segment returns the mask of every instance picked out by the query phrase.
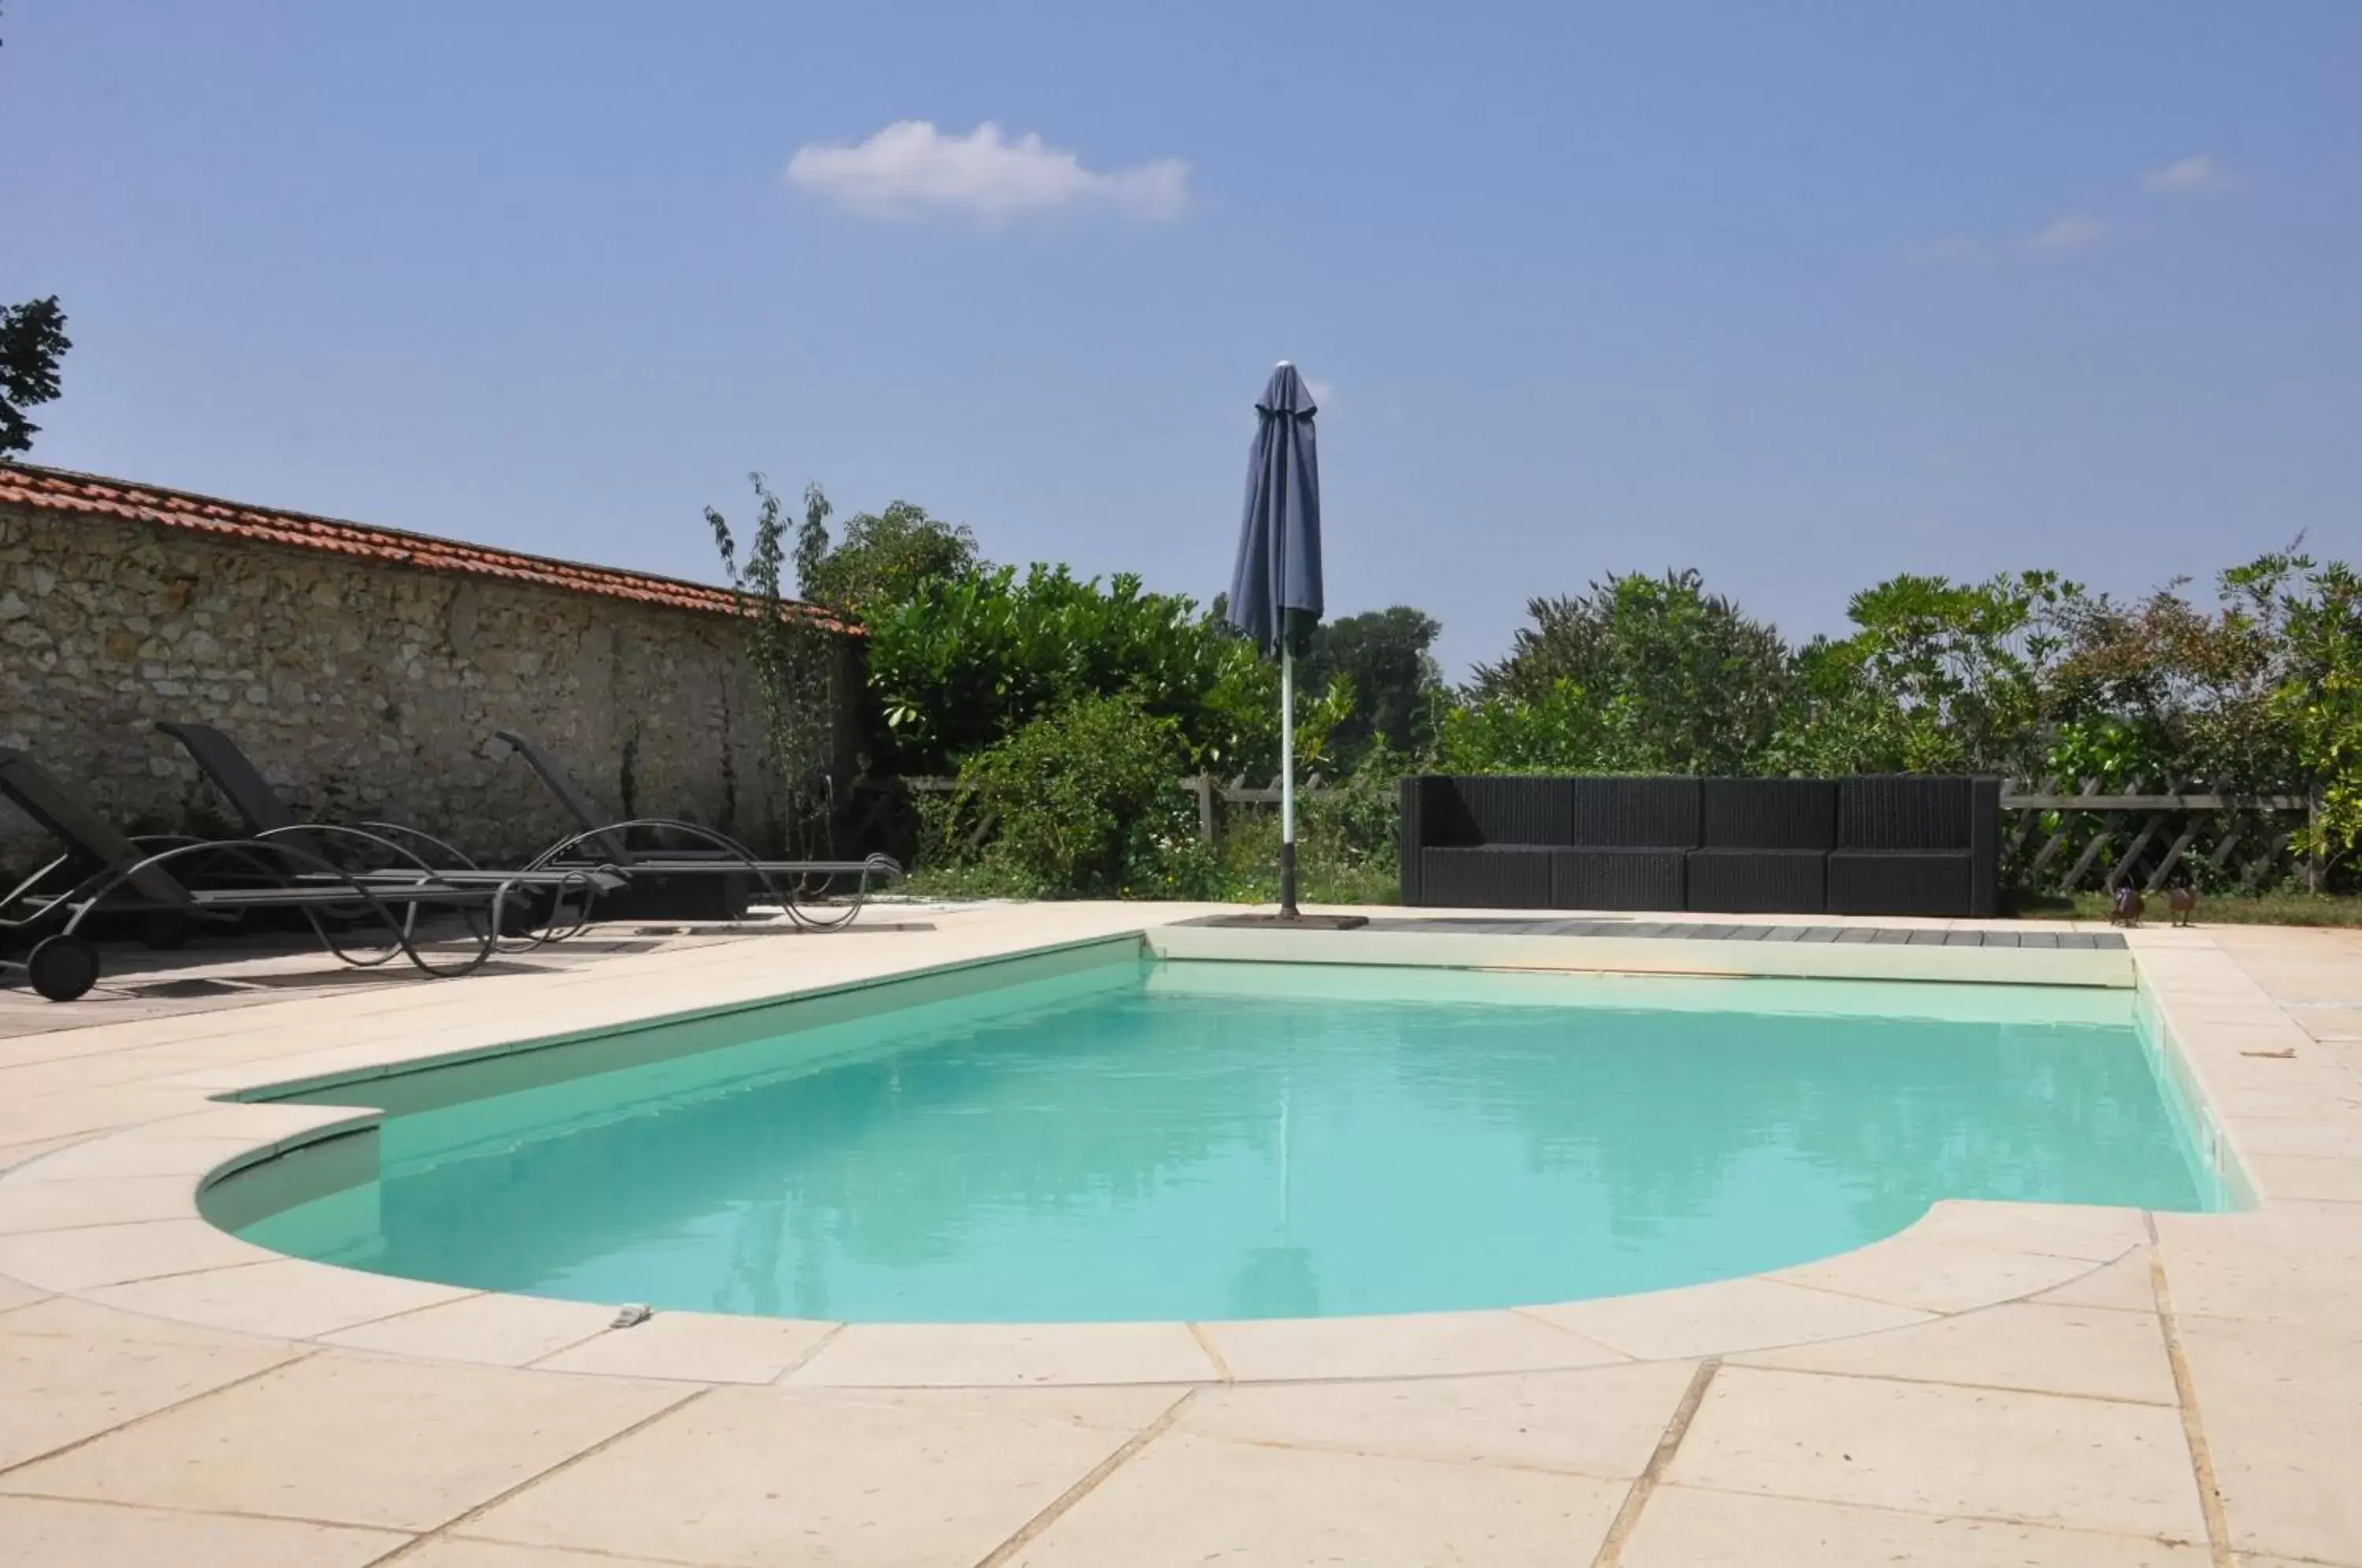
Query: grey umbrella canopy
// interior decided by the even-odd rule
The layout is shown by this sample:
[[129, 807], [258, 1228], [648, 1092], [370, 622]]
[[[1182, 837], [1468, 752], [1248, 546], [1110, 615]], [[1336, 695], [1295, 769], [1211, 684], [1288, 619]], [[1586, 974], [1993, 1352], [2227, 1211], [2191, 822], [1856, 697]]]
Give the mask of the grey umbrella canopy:
[[1257, 430], [1251, 451], [1245, 506], [1234, 573], [1227, 602], [1227, 619], [1269, 653], [1299, 652], [1323, 612], [1319, 493], [1315, 424], [1317, 407], [1309, 390], [1293, 365], [1284, 360], [1276, 366], [1257, 405]]
[[1297, 922], [1293, 769], [1293, 657], [1303, 650], [1323, 611], [1319, 495], [1315, 426], [1316, 404], [1307, 385], [1291, 363], [1278, 363], [1256, 405], [1258, 424], [1251, 455], [1243, 523], [1226, 614], [1231, 623], [1282, 660], [1282, 769], [1281, 921]]

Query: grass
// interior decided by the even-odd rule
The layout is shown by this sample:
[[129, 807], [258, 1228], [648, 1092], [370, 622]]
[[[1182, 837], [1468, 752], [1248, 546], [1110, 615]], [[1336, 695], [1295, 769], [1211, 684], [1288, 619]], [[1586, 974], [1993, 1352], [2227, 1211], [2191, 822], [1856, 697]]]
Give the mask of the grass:
[[[2246, 924], [2325, 927], [2362, 927], [2362, 897], [2288, 891], [2201, 896], [2191, 919], [2194, 924]], [[2096, 891], [2067, 895], [2021, 895], [2014, 912], [2021, 919], [2104, 921], [2112, 913], [2108, 897]], [[2170, 919], [2163, 893], [2147, 897], [2144, 922], [2160, 923]]]

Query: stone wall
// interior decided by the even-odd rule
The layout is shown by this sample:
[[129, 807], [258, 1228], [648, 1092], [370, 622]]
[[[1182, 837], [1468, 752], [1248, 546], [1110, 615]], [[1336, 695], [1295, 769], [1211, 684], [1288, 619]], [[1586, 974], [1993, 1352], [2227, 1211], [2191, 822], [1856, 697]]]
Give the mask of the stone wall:
[[[223, 833], [236, 823], [178, 745], [151, 728], [157, 719], [210, 722], [232, 734], [302, 815], [337, 822], [371, 817], [418, 825], [486, 858], [524, 855], [571, 828], [528, 768], [491, 734], [505, 727], [531, 735], [602, 806], [618, 815], [679, 815], [759, 841], [775, 830], [776, 798], [760, 760], [764, 728], [735, 624], [724, 614], [371, 560], [151, 524], [0, 505], [0, 745], [25, 749], [128, 831]], [[28, 869], [56, 852], [48, 834], [0, 800], [0, 869]], [[852, 692], [853, 647], [844, 643], [836, 690]]]

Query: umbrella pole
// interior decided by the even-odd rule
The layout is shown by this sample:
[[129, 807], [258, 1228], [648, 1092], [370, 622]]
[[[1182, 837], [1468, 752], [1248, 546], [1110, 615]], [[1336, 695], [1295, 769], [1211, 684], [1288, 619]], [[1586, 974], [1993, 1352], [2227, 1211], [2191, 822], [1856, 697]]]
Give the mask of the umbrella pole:
[[1283, 637], [1282, 734], [1282, 781], [1283, 837], [1280, 853], [1281, 919], [1297, 919], [1296, 872], [1295, 801], [1293, 784], [1293, 705], [1292, 651]]

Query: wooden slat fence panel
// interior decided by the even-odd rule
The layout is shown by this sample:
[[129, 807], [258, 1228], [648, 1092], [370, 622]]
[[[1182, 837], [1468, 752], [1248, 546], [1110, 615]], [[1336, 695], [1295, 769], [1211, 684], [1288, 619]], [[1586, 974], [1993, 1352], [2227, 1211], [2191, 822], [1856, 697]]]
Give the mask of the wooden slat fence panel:
[[[2289, 848], [2299, 824], [2288, 819], [2308, 815], [2314, 808], [2307, 796], [2284, 794], [2246, 796], [2186, 790], [2181, 779], [2166, 779], [2163, 790], [2151, 791], [2137, 778], [2124, 791], [2102, 794], [2094, 778], [2070, 794], [2053, 778], [2005, 789], [2001, 806], [2018, 816], [2017, 825], [2003, 837], [2023, 870], [2018, 881], [2048, 891], [2102, 890], [2120, 881], [2133, 881], [2150, 892], [2162, 889], [2187, 865], [2252, 889], [2285, 869], [2308, 876], [2311, 867], [2289, 863]], [[2041, 838], [2029, 861], [2025, 850]]]

